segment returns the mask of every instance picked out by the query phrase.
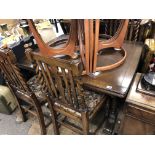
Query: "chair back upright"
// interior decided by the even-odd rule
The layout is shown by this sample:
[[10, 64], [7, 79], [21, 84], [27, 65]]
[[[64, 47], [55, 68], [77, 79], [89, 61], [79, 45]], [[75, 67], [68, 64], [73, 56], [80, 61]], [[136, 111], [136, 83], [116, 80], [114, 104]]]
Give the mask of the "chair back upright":
[[78, 111], [87, 109], [84, 99], [83, 90], [79, 79], [80, 77], [80, 70], [77, 66], [80, 60], [74, 60], [70, 61], [62, 59], [54, 58], [50, 58], [40, 54], [41, 53], [35, 53], [30, 51], [32, 50], [28, 49], [27, 48], [26, 54], [28, 58], [34, 65], [36, 71], [37, 81], [42, 87], [42, 91], [47, 98], [48, 102], [58, 102], [67, 107]]
[[28, 93], [27, 94], [31, 92], [31, 91], [21, 73], [20, 74], [20, 70], [17, 66], [16, 61], [17, 63], [16, 58], [14, 54], [10, 49], [5, 49], [7, 50], [0, 50], [0, 68], [3, 75], [5, 79], [7, 84], [9, 84], [10, 87], [15, 91], [19, 91], [24, 93]]

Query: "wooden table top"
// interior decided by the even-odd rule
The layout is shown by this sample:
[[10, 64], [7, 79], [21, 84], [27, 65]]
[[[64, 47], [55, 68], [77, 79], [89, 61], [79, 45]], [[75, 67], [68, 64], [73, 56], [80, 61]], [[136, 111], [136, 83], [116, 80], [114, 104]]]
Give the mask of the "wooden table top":
[[[123, 47], [126, 51], [127, 53], [127, 57], [124, 63], [120, 66], [112, 70], [102, 72], [99, 76], [95, 77], [83, 76], [82, 79], [85, 85], [94, 90], [106, 93], [111, 95], [116, 96], [123, 98], [126, 96], [138, 66], [139, 62], [142, 52], [143, 44], [139, 43], [125, 42], [123, 45]], [[107, 61], [108, 58], [112, 61], [113, 55], [116, 59], [117, 58], [118, 52], [112, 52], [112, 51], [108, 53], [111, 53], [111, 57], [106, 57], [102, 56], [98, 59], [98, 65], [102, 64]]]
[[[96, 77], [92, 77], [87, 75], [82, 76], [82, 80], [85, 85], [91, 89], [109, 94], [115, 96], [117, 96], [123, 98], [126, 96], [133, 78], [135, 74], [142, 52], [142, 50], [143, 44], [137, 43], [134, 44], [134, 43], [128, 41], [123, 44], [123, 48], [125, 49], [127, 53], [127, 57], [124, 63], [120, 66], [112, 70], [101, 72], [101, 74], [100, 75]], [[112, 61], [118, 58], [118, 60], [120, 56], [119, 52], [114, 52], [114, 50], [110, 50], [107, 52], [111, 54], [110, 58], [109, 55], [101, 55], [98, 59], [98, 66], [103, 65], [104, 65], [105, 62]], [[33, 71], [33, 67], [31, 63], [25, 58], [27, 57], [23, 57], [20, 62], [18, 62], [19, 67], [29, 70]]]

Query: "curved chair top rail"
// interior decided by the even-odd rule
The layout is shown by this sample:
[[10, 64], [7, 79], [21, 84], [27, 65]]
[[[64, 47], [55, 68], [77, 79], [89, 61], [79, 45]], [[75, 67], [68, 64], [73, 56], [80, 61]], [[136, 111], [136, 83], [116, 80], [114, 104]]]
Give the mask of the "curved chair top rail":
[[40, 52], [41, 53], [44, 55], [48, 56], [61, 55], [68, 55], [74, 58], [75, 57], [76, 57], [75, 49], [76, 50], [77, 35], [76, 28], [77, 30], [76, 20], [71, 20], [71, 24], [69, 38], [64, 47], [62, 48], [53, 48], [46, 44], [43, 40], [38, 32], [32, 19], [28, 19], [27, 22], [28, 20], [29, 27], [38, 45]]
[[[128, 26], [129, 20], [127, 19], [125, 20], [121, 20], [121, 23], [120, 23], [118, 28], [114, 36], [109, 39], [105, 41], [99, 40], [99, 45], [98, 50], [102, 49], [103, 48], [110, 48], [108, 47], [120, 48], [122, 46], [126, 33]], [[97, 22], [99, 22], [98, 20]]]
[[[125, 61], [126, 57], [126, 52], [123, 48], [121, 51], [123, 56], [122, 59], [115, 63], [111, 65], [98, 67], [96, 66], [97, 62], [97, 58], [98, 52], [102, 49], [114, 47], [112, 48], [122, 48], [122, 46], [126, 33], [128, 26], [129, 19], [123, 20], [122, 19], [115, 34], [107, 40], [102, 40], [99, 36], [101, 35], [99, 34], [100, 28], [100, 20], [98, 19], [95, 20], [91, 19], [84, 19], [82, 24], [82, 22], [80, 23], [79, 21], [78, 29], [81, 24], [83, 27], [81, 26], [79, 32], [80, 48], [80, 52], [81, 56], [85, 69], [86, 74], [92, 73], [101, 70], [101, 71], [108, 70], [109, 70], [119, 66], [120, 65]], [[82, 42], [83, 38], [85, 42], [85, 43]], [[83, 29], [84, 26], [84, 31]], [[84, 34], [84, 38], [83, 36]]]

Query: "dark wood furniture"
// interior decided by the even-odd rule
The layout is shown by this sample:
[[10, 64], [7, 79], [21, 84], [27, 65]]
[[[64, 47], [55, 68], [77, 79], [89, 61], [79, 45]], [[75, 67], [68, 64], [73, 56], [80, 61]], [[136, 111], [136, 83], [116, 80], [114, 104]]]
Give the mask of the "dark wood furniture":
[[[110, 95], [115, 96], [122, 98], [126, 97], [128, 91], [131, 83], [135, 74], [137, 68], [141, 57], [142, 52], [143, 44], [140, 43], [126, 42], [123, 44], [123, 48], [126, 50], [127, 54], [126, 60], [123, 65], [120, 66], [112, 70], [100, 72], [101, 73], [97, 76], [92, 76], [84, 75], [82, 76], [82, 80], [85, 85], [93, 90], [97, 90], [98, 91], [103, 92]], [[111, 49], [105, 49], [102, 56], [101, 54], [98, 58], [97, 66], [98, 65], [99, 66], [103, 64], [104, 63], [111, 63], [111, 61], [113, 61], [117, 58], [119, 58], [119, 53], [116, 52]], [[106, 51], [108, 51], [113, 56], [109, 57], [108, 53], [106, 56]]]
[[[131, 83], [133, 79], [139, 63], [142, 54], [143, 44], [141, 43], [135, 43], [128, 41], [127, 41], [123, 44], [123, 48], [127, 51], [127, 56], [125, 61], [124, 64], [112, 70], [102, 72], [97, 76], [91, 76], [85, 75], [81, 76], [82, 83], [88, 88], [94, 91], [101, 92], [107, 94], [111, 98], [111, 102], [110, 105], [112, 110], [109, 111], [109, 116], [107, 120], [111, 118], [112, 118], [113, 122], [112, 125], [105, 125], [105, 129], [109, 129], [108, 130], [111, 135], [117, 116], [116, 110], [117, 104], [116, 102], [118, 97], [119, 98], [125, 99], [125, 98], [127, 94]], [[105, 49], [105, 51], [107, 50], [112, 53], [112, 58], [105, 54], [107, 53], [105, 52], [104, 51], [103, 56], [101, 55], [99, 56], [97, 64], [98, 66], [103, 65], [103, 63], [107, 64], [112, 61], [114, 60], [113, 57], [118, 58], [119, 58], [120, 54], [118, 52], [114, 52], [113, 49]], [[33, 66], [31, 62], [25, 58], [23, 62], [19, 64], [21, 68], [25, 67], [29, 70], [33, 70]]]
[[[136, 42], [138, 41], [139, 42], [144, 42], [146, 38], [155, 38], [150, 34], [154, 34], [154, 27], [153, 29], [154, 23], [150, 21], [152, 20], [133, 19], [129, 19], [129, 22], [127, 32], [125, 38], [125, 40]], [[100, 30], [100, 34], [104, 34], [112, 36], [115, 34], [117, 26], [120, 22], [120, 20], [118, 19], [104, 19], [102, 20], [101, 21]]]
[[129, 24], [125, 39], [131, 41], [136, 41], [134, 42], [138, 41], [142, 41], [142, 39], [140, 35], [141, 33], [141, 29], [142, 31], [141, 27], [140, 22], [141, 24], [141, 19], [136, 19], [138, 20], [132, 19], [130, 19], [129, 22]]
[[[103, 92], [109, 95], [110, 100], [109, 109], [109, 115], [106, 121], [105, 122], [104, 132], [107, 134], [112, 134], [113, 132], [114, 126], [117, 118], [119, 101], [117, 100], [121, 97], [123, 101], [126, 96], [136, 71], [141, 57], [143, 44], [139, 43], [127, 42], [123, 44], [123, 48], [126, 50], [127, 54], [126, 61], [120, 66], [112, 70], [102, 72], [97, 76], [89, 76], [83, 75], [82, 80], [87, 87], [95, 91]], [[113, 52], [113, 49], [109, 49], [108, 53], [110, 52], [112, 53], [112, 57], [110, 57], [105, 55], [106, 51], [104, 53], [103, 51], [103, 56], [101, 55], [99, 56], [98, 61], [98, 65], [105, 63], [108, 63], [115, 60], [120, 55], [116, 52]]]
[[127, 97], [126, 100], [126, 104], [124, 110], [124, 119], [123, 119], [120, 131], [120, 134], [155, 134], [155, 97], [141, 93], [136, 91], [137, 85], [139, 81], [141, 74], [139, 73], [137, 73], [131, 87]]
[[[35, 67], [37, 76], [37, 81], [42, 87], [42, 91], [46, 97], [52, 114], [52, 120], [55, 134], [59, 134], [59, 124], [60, 124], [80, 134], [89, 134], [89, 120], [93, 118], [105, 102], [106, 98], [106, 94], [99, 94], [92, 91], [84, 90], [82, 87], [83, 84], [80, 79], [80, 69], [76, 66], [78, 66], [80, 60], [72, 61], [63, 60], [63, 59], [45, 57], [38, 53], [31, 52], [31, 49], [27, 49], [26, 52], [27, 56], [33, 63]], [[78, 121], [79, 127], [77, 124]]]
[[[126, 51], [127, 52], [127, 56], [126, 60], [123, 65], [116, 68], [112, 70], [101, 72], [100, 73], [98, 76], [94, 76], [82, 75], [82, 79], [81, 79], [84, 84], [85, 85], [93, 90], [99, 91], [104, 93], [122, 98], [125, 98], [126, 96], [131, 83], [137, 68], [141, 57], [143, 46], [143, 44], [141, 43], [135, 43], [127, 41], [123, 44], [123, 47]], [[98, 59], [97, 65], [99, 66], [103, 64], [104, 63], [109, 63], [114, 60], [113, 56], [114, 57], [119, 59], [120, 54], [118, 52], [114, 52], [113, 49], [106, 49], [105, 48], [105, 53], [104, 51], [102, 56], [101, 54]], [[31, 71], [34, 71], [33, 66], [33, 64], [26, 58], [28, 57], [23, 57], [22, 61], [19, 62], [18, 65], [20, 68], [24, 68]], [[109, 56], [105, 54], [107, 53], [106, 52], [108, 50], [108, 52], [112, 53], [112, 55], [109, 59]], [[35, 52], [38, 53], [38, 49], [37, 51], [33, 51], [35, 54]]]
[[[41, 104], [45, 103], [46, 100], [45, 99], [41, 94], [40, 87], [36, 81], [36, 79], [37, 78], [33, 77], [27, 82], [26, 81], [23, 77], [21, 73], [20, 74], [20, 69], [17, 67], [16, 62], [16, 58], [12, 51], [10, 50], [0, 50], [0, 69], [3, 75], [7, 85], [8, 85], [13, 94], [16, 96], [18, 103], [18, 107], [23, 121], [26, 121], [26, 112], [28, 112], [32, 114], [38, 118], [41, 130], [41, 134], [46, 134], [46, 127], [45, 125], [43, 113], [41, 108]], [[23, 101], [27, 102], [25, 103], [21, 102]]]

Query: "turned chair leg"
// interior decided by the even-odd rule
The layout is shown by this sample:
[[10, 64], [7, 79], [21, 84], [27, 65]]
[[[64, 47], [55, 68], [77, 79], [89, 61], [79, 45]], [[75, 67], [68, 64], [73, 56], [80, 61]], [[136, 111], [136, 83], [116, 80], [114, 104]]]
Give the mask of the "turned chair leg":
[[41, 107], [36, 107], [37, 117], [39, 121], [41, 132], [42, 135], [46, 135], [46, 128], [44, 120], [44, 118]]
[[55, 135], [59, 135], [60, 134], [57, 120], [56, 121], [57, 117], [56, 119], [56, 113], [53, 111], [51, 118], [52, 117], [53, 128], [54, 132]]
[[57, 120], [57, 115], [55, 111], [54, 110], [53, 104], [49, 101], [51, 100], [48, 100], [49, 106], [51, 113], [52, 117], [51, 115], [52, 119], [53, 127], [54, 133], [55, 135], [59, 135], [60, 134]]
[[47, 131], [46, 132], [46, 127], [44, 119], [44, 116], [42, 111], [41, 106], [36, 97], [33, 93], [31, 96], [32, 101], [34, 104], [37, 115], [37, 117], [39, 121], [41, 131], [41, 135], [46, 135]]
[[83, 132], [84, 135], [88, 135], [89, 133], [89, 125], [88, 116], [88, 112], [82, 112], [81, 114], [82, 118], [82, 122]]
[[26, 117], [24, 109], [21, 107], [21, 103], [19, 103], [23, 101], [21, 100], [20, 99], [16, 97], [17, 101], [17, 105], [19, 109], [19, 111], [22, 121], [25, 122], [27, 120]]

